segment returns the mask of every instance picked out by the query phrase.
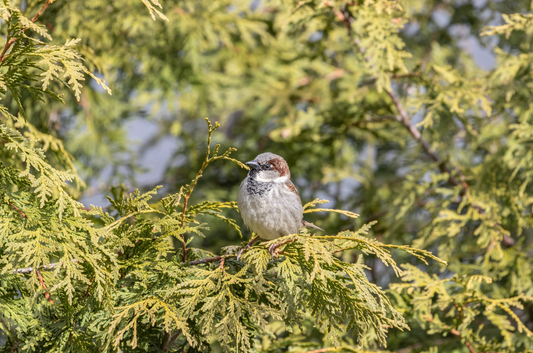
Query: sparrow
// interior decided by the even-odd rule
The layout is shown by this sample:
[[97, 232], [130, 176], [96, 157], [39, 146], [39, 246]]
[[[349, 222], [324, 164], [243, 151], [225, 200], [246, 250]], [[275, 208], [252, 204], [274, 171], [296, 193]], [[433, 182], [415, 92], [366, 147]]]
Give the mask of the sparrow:
[[[239, 251], [237, 259], [258, 240], [273, 240], [291, 234], [296, 234], [301, 228], [308, 227], [323, 230], [311, 223], [303, 220], [303, 206], [297, 189], [290, 179], [290, 173], [288, 165], [282, 157], [273, 153], [267, 152], [258, 155], [254, 160], [246, 163], [250, 168], [248, 175], [240, 185], [237, 202], [238, 208], [245, 225], [258, 235]], [[268, 248], [273, 259], [276, 250], [281, 244], [277, 243]]]

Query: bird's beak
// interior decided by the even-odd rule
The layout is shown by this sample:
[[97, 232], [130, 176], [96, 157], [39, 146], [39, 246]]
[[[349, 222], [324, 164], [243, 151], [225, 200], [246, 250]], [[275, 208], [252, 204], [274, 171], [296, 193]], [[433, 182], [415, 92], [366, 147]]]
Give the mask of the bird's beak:
[[246, 162], [246, 165], [250, 166], [252, 169], [257, 170], [261, 169], [260, 165], [255, 161], [248, 161], [250, 162]]

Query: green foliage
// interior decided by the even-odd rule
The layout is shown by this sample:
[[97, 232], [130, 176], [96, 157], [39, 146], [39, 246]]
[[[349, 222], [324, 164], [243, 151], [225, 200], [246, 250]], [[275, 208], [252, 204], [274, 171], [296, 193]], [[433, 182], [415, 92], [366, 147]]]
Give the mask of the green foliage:
[[[518, 341], [522, 344], [527, 344], [533, 333], [526, 327], [515, 313], [516, 309], [523, 310], [523, 303], [532, 301], [533, 297], [523, 294], [514, 297], [494, 299], [485, 296], [481, 286], [492, 284], [492, 278], [480, 275], [464, 276], [460, 278], [456, 276], [449, 279], [441, 279], [437, 276], [431, 276], [411, 265], [405, 265], [405, 271], [403, 280], [411, 283], [392, 284], [392, 290], [407, 293], [408, 302], [404, 301], [406, 297], [398, 297], [400, 306], [407, 307], [411, 304], [415, 309], [415, 322], [430, 333], [439, 333], [458, 336], [481, 351], [514, 352]], [[485, 316], [488, 323], [495, 327], [503, 337], [503, 341], [480, 335], [483, 326], [476, 323], [480, 316]], [[515, 335], [513, 331], [517, 331], [520, 335]]]
[[[0, 350], [5, 351], [130, 351], [366, 352], [384, 349], [399, 352], [528, 352], [533, 349], [532, 172], [532, 10], [530, 1], [321, 1], [168, 0], [12, 1], [0, 5], [4, 46], [0, 58]], [[305, 217], [326, 230], [326, 234], [302, 232], [282, 238], [279, 257], [271, 261], [267, 242], [252, 247], [238, 262], [235, 255], [246, 235], [234, 200], [246, 167], [240, 162], [268, 150], [285, 156], [303, 200], [315, 200], [305, 205]], [[135, 154], [125, 128], [132, 119], [144, 119], [160, 129], [141, 150], [156, 146], [163, 139], [173, 138], [177, 145], [161, 181], [130, 193], [143, 159]], [[84, 208], [79, 197], [95, 191], [110, 193], [109, 206]], [[222, 125], [208, 123], [207, 153], [198, 144], [204, 139], [203, 116], [214, 116]], [[231, 156], [233, 148], [219, 154], [220, 145], [239, 147], [238, 159]], [[100, 172], [110, 167], [111, 175], [101, 188]], [[333, 208], [322, 207], [319, 197], [330, 200]], [[161, 197], [156, 193], [156, 184], [165, 185]]]

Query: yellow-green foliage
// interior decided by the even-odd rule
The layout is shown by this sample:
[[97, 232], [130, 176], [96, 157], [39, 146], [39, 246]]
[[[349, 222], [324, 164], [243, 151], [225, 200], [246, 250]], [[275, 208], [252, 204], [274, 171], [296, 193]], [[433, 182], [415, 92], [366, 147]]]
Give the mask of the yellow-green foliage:
[[[0, 351], [7, 352], [293, 352], [367, 352], [388, 349], [399, 352], [515, 353], [533, 351], [533, 215], [533, 119], [532, 1], [341, 0], [265, 1], [233, 0], [29, 0], [3, 0], [0, 5], [0, 183]], [[302, 232], [281, 238], [280, 256], [272, 260], [267, 249], [274, 241], [256, 244], [237, 261], [235, 256], [247, 239], [234, 199], [247, 167], [240, 160], [252, 159], [259, 151], [277, 152], [285, 157], [304, 201], [325, 194], [335, 208], [322, 207], [327, 201], [318, 199], [305, 204], [305, 216], [327, 232]], [[148, 144], [170, 135], [180, 139], [160, 187], [130, 192], [119, 182], [134, 175], [141, 163], [126, 137], [127, 118], [150, 115], [161, 130]], [[114, 166], [108, 207], [84, 207], [79, 201], [86, 184], [95, 189], [94, 177], [109, 165]], [[483, 47], [493, 49], [494, 63], [482, 70], [472, 58]], [[207, 119], [206, 149], [197, 146], [205, 137], [203, 116], [216, 116], [222, 126]]]

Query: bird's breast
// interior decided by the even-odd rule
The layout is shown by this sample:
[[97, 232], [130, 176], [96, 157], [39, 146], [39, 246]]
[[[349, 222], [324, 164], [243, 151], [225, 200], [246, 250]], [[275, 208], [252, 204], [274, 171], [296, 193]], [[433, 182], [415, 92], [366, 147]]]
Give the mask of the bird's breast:
[[244, 222], [249, 228], [261, 238], [267, 240], [275, 239], [287, 235], [297, 233], [300, 227], [303, 216], [303, 209], [298, 197], [286, 189], [283, 184], [275, 183], [259, 183], [264, 185], [257, 185], [258, 183], [246, 178], [241, 185], [237, 201], [240, 212]]

